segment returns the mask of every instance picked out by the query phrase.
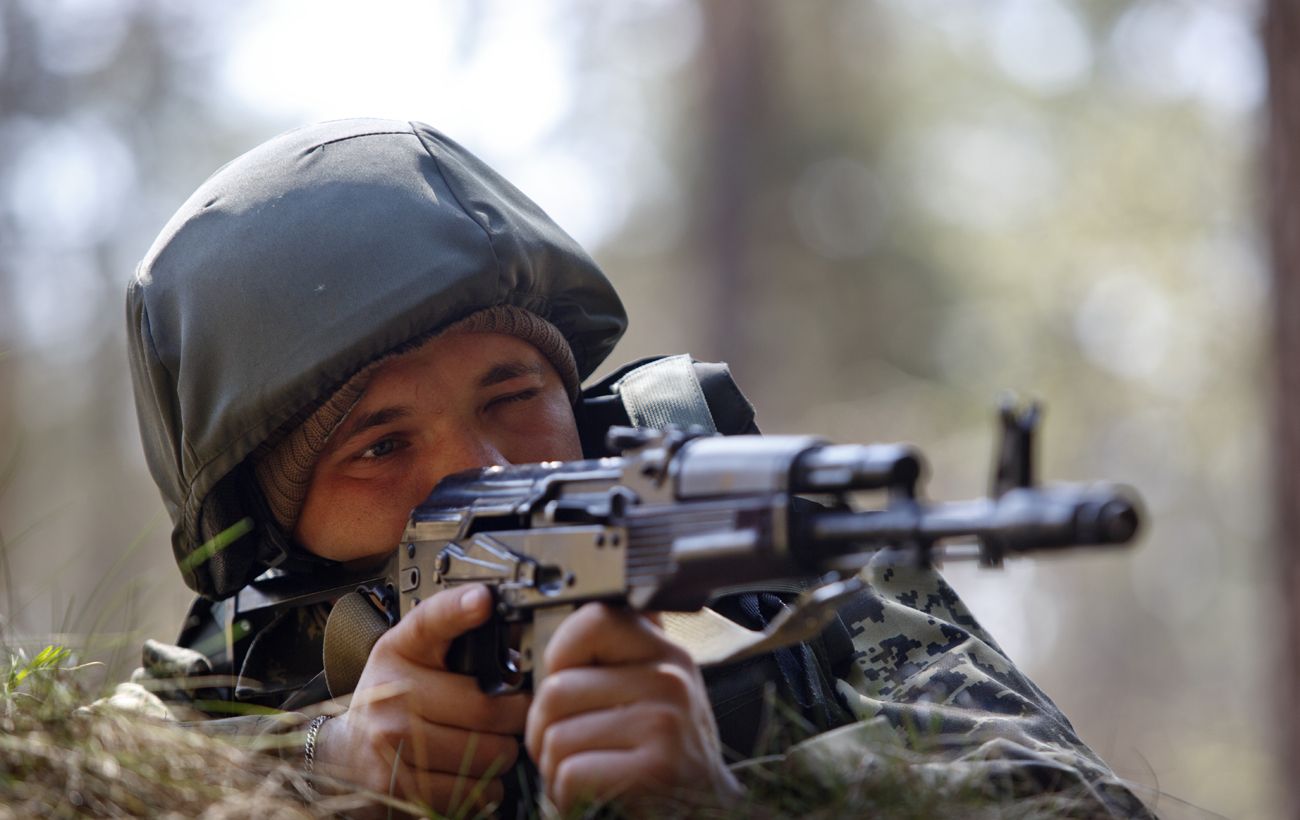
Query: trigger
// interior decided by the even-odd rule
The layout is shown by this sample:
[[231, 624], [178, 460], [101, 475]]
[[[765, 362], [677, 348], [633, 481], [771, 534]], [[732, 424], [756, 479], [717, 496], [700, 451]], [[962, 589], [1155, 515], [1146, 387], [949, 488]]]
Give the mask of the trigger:
[[510, 645], [510, 625], [497, 621], [491, 621], [479, 629], [489, 630], [488, 639], [475, 642], [476, 651], [481, 652], [482, 656], [474, 659], [476, 676], [481, 692], [492, 695], [507, 694], [519, 691], [523, 688], [524, 676], [517, 665], [518, 654]]

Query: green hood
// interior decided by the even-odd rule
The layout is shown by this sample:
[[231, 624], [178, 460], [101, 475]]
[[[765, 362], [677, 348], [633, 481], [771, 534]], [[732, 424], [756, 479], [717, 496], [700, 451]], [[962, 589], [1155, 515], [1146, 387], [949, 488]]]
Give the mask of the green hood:
[[[130, 358], [137, 409], [147, 460], [173, 522], [172, 547], [189, 587], [216, 599], [231, 595], [268, 567], [282, 565], [296, 553], [267, 517], [244, 459], [296, 417], [319, 403], [362, 366], [400, 345], [483, 307], [511, 303], [551, 320], [570, 341], [583, 379], [605, 358], [625, 328], [624, 310], [613, 288], [586, 253], [528, 198], [459, 145], [422, 123], [349, 119], [288, 131], [238, 158], [211, 176], [170, 220], [142, 262], [127, 294]], [[186, 560], [203, 544], [248, 517], [255, 523], [252, 531], [203, 561]]]

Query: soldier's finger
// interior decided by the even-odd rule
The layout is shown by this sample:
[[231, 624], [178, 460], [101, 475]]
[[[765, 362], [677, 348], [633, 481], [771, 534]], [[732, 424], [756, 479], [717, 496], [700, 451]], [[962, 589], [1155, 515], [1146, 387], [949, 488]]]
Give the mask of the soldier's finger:
[[558, 765], [552, 778], [544, 782], [548, 794], [562, 813], [567, 814], [581, 805], [604, 802], [636, 790], [644, 784], [653, 784], [658, 773], [647, 769], [645, 755], [633, 750], [603, 750], [577, 754], [566, 758]]
[[452, 641], [469, 630], [485, 623], [491, 612], [491, 595], [484, 585], [476, 584], [440, 592], [422, 601], [380, 639], [386, 649], [414, 662], [437, 669], [443, 669], [447, 651]]
[[547, 647], [545, 657], [548, 673], [581, 666], [633, 664], [664, 660], [689, 663], [688, 654], [645, 617], [628, 609], [599, 603], [588, 603], [563, 621]]
[[553, 726], [581, 714], [605, 711], [625, 716], [623, 731], [638, 736], [640, 732], [633, 719], [637, 705], [654, 703], [666, 705], [688, 715], [692, 703], [691, 690], [695, 685], [690, 670], [669, 663], [606, 667], [585, 667], [568, 669], [548, 676], [535, 694], [526, 727], [526, 745], [535, 758], [541, 754], [544, 744], [543, 734], [549, 732]]
[[430, 723], [502, 735], [522, 735], [532, 695], [521, 693], [499, 696], [488, 696], [479, 689], [475, 679], [465, 675], [419, 667], [412, 663], [408, 668], [410, 685], [404, 689], [405, 708]]
[[545, 782], [554, 781], [558, 765], [566, 759], [577, 754], [595, 751], [625, 750], [635, 748], [644, 736], [644, 721], [635, 719], [623, 710], [606, 710], [580, 714], [550, 725], [541, 735], [540, 748], [530, 748], [530, 753], [537, 764], [539, 773]]

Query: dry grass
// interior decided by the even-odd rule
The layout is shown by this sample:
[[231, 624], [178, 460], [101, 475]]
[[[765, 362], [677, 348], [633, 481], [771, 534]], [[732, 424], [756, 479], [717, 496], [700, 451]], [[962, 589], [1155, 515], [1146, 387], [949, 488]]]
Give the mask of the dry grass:
[[170, 723], [120, 711], [82, 709], [93, 700], [66, 650], [51, 647], [32, 659], [11, 651], [0, 676], [0, 818], [100, 816], [105, 817], [237, 817], [310, 818], [330, 816], [376, 802], [370, 797], [353, 794], [327, 798], [315, 797], [301, 772], [276, 757]]
[[[66, 649], [50, 646], [34, 657], [0, 646], [0, 819], [86, 817], [318, 818], [345, 815], [364, 809], [395, 809], [394, 815], [425, 814], [416, 806], [380, 795], [337, 788], [346, 784], [330, 783], [332, 796], [316, 794], [298, 767], [231, 737], [209, 735], [180, 724], [113, 709], [85, 708], [96, 699], [85, 682], [88, 677]], [[651, 817], [788, 818], [819, 820], [846, 816], [1016, 818], [1081, 815], [1057, 797], [1008, 803], [979, 789], [936, 790], [919, 772], [918, 760], [876, 758], [876, 764], [844, 778], [794, 776], [784, 765], [752, 761], [743, 772], [751, 791], [751, 801], [737, 809], [700, 812], [697, 802], [658, 799], [652, 811], [636, 814]], [[618, 816], [607, 806], [577, 816]], [[284, 743], [300, 747], [301, 736], [284, 734]]]

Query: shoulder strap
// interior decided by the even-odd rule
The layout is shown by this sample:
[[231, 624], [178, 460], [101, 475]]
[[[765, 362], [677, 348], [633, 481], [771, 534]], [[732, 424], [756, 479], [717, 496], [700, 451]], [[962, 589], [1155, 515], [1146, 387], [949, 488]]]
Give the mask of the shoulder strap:
[[711, 433], [718, 431], [689, 355], [684, 354], [662, 358], [633, 369], [612, 385], [612, 392], [619, 396], [633, 426], [659, 428], [674, 425], [685, 427], [698, 426]]

